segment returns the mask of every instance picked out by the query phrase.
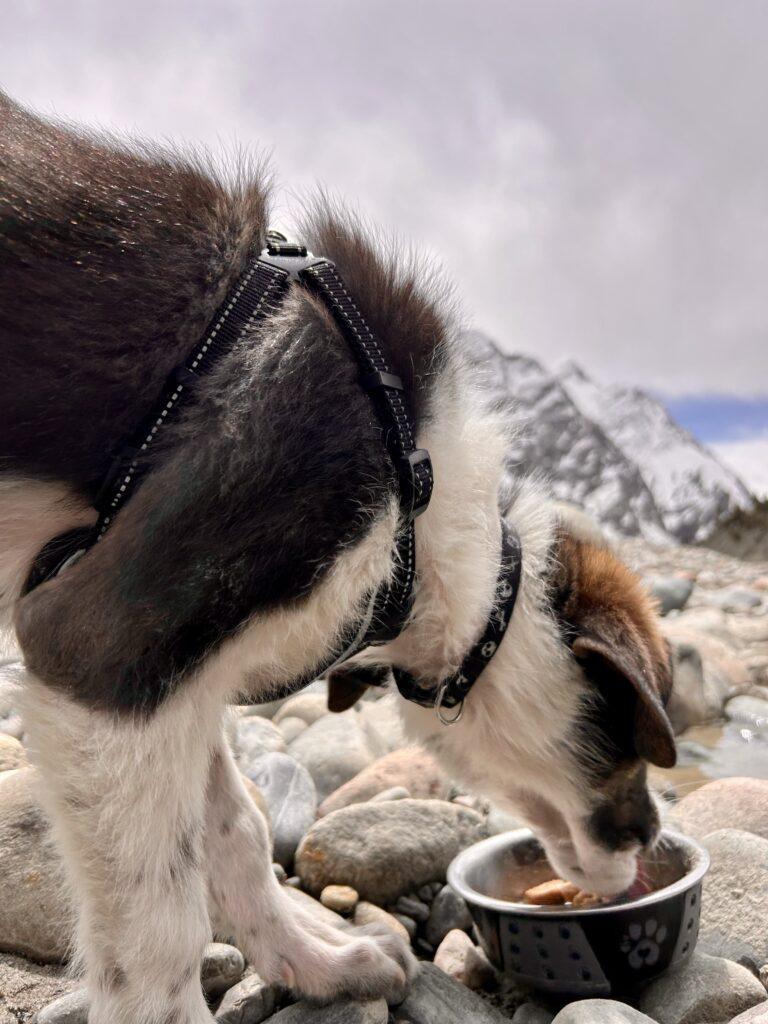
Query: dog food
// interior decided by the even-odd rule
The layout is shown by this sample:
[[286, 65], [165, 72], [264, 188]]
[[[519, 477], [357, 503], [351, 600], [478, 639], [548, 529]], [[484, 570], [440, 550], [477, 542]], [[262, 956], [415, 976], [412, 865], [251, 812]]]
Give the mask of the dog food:
[[524, 898], [527, 903], [534, 905], [561, 905], [570, 904], [575, 907], [585, 907], [597, 904], [600, 898], [594, 894], [582, 890], [577, 886], [562, 879], [553, 879], [527, 889], [524, 893]]

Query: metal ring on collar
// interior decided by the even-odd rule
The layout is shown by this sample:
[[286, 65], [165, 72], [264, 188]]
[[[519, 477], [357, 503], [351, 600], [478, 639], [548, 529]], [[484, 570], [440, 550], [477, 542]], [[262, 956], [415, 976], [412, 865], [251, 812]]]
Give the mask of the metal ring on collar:
[[453, 717], [447, 717], [443, 710], [443, 702], [448, 685], [448, 680], [446, 679], [439, 686], [435, 703], [435, 711], [439, 721], [445, 726], [449, 726], [457, 723], [461, 718], [463, 714], [464, 704], [463, 698], [457, 707], [458, 709]]

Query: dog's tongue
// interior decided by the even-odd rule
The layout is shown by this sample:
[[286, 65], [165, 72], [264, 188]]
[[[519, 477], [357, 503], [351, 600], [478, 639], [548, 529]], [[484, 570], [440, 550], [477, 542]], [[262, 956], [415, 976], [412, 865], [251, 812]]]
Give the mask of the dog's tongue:
[[638, 857], [637, 877], [625, 894], [626, 898], [632, 900], [637, 899], [652, 892], [652, 887], [649, 882], [647, 872], [642, 860]]

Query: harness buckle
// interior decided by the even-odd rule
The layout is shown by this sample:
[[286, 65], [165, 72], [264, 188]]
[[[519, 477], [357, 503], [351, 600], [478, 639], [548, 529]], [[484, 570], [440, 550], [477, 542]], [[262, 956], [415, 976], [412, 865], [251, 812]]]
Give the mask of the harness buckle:
[[410, 522], [422, 513], [427, 507], [431, 497], [433, 485], [433, 473], [431, 459], [429, 453], [426, 449], [417, 449], [401, 457], [398, 462], [398, 468], [403, 506]]
[[267, 248], [261, 252], [259, 259], [260, 263], [276, 268], [286, 273], [288, 280], [301, 282], [303, 273], [310, 267], [319, 264], [327, 264], [331, 262], [322, 257], [315, 257], [312, 253], [308, 252], [305, 246], [291, 243], [280, 243], [270, 242]]

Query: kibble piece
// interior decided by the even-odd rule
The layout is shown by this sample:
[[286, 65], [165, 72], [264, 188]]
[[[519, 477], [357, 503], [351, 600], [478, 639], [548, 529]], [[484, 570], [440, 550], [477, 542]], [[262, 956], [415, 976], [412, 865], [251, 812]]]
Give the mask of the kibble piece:
[[572, 899], [572, 903], [574, 907], [587, 907], [595, 905], [600, 902], [600, 897], [597, 895], [580, 889]]
[[539, 905], [560, 905], [572, 901], [579, 892], [579, 887], [562, 879], [554, 879], [528, 889], [524, 894], [524, 898], [527, 903]]

